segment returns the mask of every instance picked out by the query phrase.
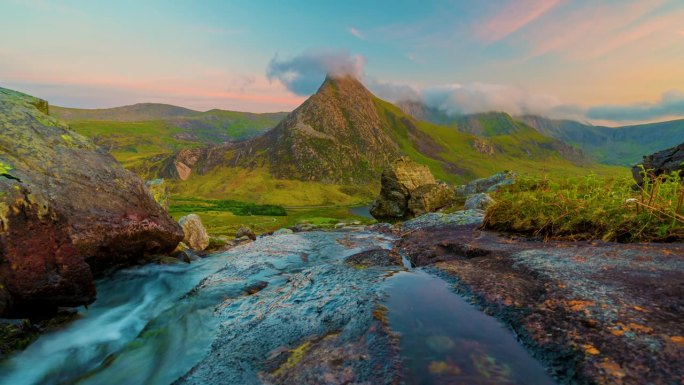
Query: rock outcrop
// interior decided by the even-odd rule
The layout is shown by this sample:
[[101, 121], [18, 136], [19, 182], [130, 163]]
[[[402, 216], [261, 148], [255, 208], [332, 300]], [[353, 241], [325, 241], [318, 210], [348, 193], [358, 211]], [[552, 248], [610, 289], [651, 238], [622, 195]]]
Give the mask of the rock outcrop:
[[147, 253], [161, 253], [173, 250], [182, 237], [182, 230], [155, 201], [141, 180], [131, 172], [125, 170], [109, 155], [59, 121], [49, 116], [47, 102], [13, 91], [0, 88], [0, 315], [47, 311], [55, 307], [87, 304], [93, 301], [96, 295], [93, 277], [109, 268], [134, 262]]
[[[650, 176], [668, 175], [674, 172], [679, 171], [684, 174], [684, 143], [680, 144], [680, 145], [643, 157], [642, 167], [647, 171]], [[639, 185], [643, 184], [644, 177], [642, 170], [641, 165], [637, 165], [632, 168], [632, 173], [634, 178]]]
[[453, 189], [443, 184], [437, 182], [427, 166], [416, 163], [406, 157], [400, 157], [384, 170], [381, 177], [381, 190], [380, 194], [371, 207], [370, 212], [377, 219], [399, 219], [412, 217], [440, 209], [452, 202], [454, 198]]
[[437, 183], [433, 184], [428, 184], [420, 186], [411, 192], [408, 204], [408, 209], [415, 217], [425, 213], [437, 211], [447, 205], [454, 200], [454, 190], [449, 186], [443, 183]]
[[257, 240], [256, 239], [256, 235], [251, 228], [245, 226], [241, 226], [237, 231], [236, 234], [236, 238], [240, 239], [238, 238], [246, 237], [253, 241]]
[[199, 216], [195, 214], [190, 214], [179, 219], [179, 224], [181, 225], [184, 235], [183, 242], [191, 248], [192, 250], [199, 251], [205, 250], [208, 246], [210, 242], [210, 238]]
[[464, 206], [464, 210], [485, 210], [491, 205], [495, 203], [494, 199], [490, 195], [486, 193], [479, 193], [469, 196], [466, 200]]
[[458, 186], [456, 189], [456, 193], [461, 196], [466, 197], [471, 195], [480, 193], [493, 192], [504, 186], [510, 185], [514, 183], [517, 177], [516, 173], [509, 171], [503, 171], [486, 178], [477, 179], [472, 181], [466, 185]]

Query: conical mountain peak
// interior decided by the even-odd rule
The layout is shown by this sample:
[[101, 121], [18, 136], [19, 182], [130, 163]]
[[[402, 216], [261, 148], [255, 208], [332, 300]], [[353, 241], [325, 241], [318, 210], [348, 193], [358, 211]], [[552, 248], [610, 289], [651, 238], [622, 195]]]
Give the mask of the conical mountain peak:
[[343, 182], [374, 181], [384, 165], [398, 155], [398, 146], [387, 133], [379, 115], [376, 98], [354, 76], [338, 76], [328, 75], [316, 93], [291, 113], [273, 130], [267, 135], [271, 169], [278, 176], [294, 175], [305, 180], [319, 180], [331, 182]]

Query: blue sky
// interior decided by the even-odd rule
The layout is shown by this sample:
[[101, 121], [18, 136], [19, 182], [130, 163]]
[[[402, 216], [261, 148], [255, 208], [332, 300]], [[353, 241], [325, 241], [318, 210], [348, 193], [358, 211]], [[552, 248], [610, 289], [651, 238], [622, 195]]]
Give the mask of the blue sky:
[[[0, 0], [0, 84], [48, 99], [53, 104], [81, 107], [104, 107], [141, 102], [165, 102], [203, 110], [214, 108], [256, 111], [291, 110], [306, 97], [287, 83], [293, 76], [314, 84], [322, 79], [329, 63], [316, 66], [316, 60], [352, 62], [359, 77], [374, 91], [389, 99], [401, 97], [408, 88], [418, 98], [432, 100], [438, 107], [458, 114], [498, 108], [513, 113], [537, 113], [610, 123], [665, 119], [684, 116], [684, 5], [681, 0], [624, 0], [586, 1], [580, 0], [400, 1], [115, 1]], [[289, 72], [267, 75], [267, 68], [275, 63]], [[296, 64], [309, 63], [309, 71], [300, 72]]]

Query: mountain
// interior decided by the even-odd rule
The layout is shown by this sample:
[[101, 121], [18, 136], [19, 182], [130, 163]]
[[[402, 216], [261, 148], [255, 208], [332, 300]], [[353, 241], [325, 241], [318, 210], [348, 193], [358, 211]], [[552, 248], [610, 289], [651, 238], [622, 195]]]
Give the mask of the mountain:
[[49, 111], [52, 115], [68, 122], [77, 132], [90, 138], [97, 144], [110, 152], [126, 167], [144, 176], [148, 176], [150, 169], [157, 169], [159, 160], [169, 156], [183, 149], [200, 147], [230, 141], [240, 141], [255, 137], [275, 126], [288, 113], [252, 113], [220, 110], [216, 109], [202, 112], [165, 104], [144, 103], [135, 105], [104, 109], [79, 109], [51, 106]]
[[[293, 178], [303, 180], [313, 180], [332, 183], [346, 183], [353, 184], [374, 182], [384, 167], [401, 154], [399, 146], [392, 136], [392, 127], [381, 120], [382, 112], [376, 104], [374, 96], [358, 81], [350, 77], [334, 78], [328, 77], [316, 93], [290, 114], [273, 129], [260, 138], [255, 140], [256, 151], [265, 151], [272, 174], [280, 178]], [[396, 124], [405, 126], [409, 123], [400, 121]]]
[[50, 113], [59, 118], [66, 121], [106, 121], [129, 122], [160, 120], [177, 117], [186, 117], [201, 114], [201, 112], [181, 107], [166, 104], [150, 103], [139, 103], [139, 104], [103, 109], [84, 109], [70, 108], [55, 106], [50, 106]]
[[438, 179], [456, 183], [507, 169], [533, 173], [554, 172], [569, 174], [582, 174], [589, 167], [598, 168], [578, 151], [556, 139], [544, 135], [505, 114], [473, 117], [472, 127], [489, 127], [492, 119], [506, 120], [511, 127], [504, 132], [495, 132], [485, 128], [479, 135], [418, 120], [405, 113], [398, 107], [374, 96], [356, 79], [349, 77], [328, 77], [316, 93], [286, 117], [273, 129], [261, 136], [245, 141], [198, 148], [187, 148], [158, 163], [157, 176], [182, 180], [173, 186], [176, 193], [186, 196], [232, 197], [236, 199], [257, 199], [261, 203], [291, 202], [292, 194], [316, 194], [321, 191], [322, 196], [303, 198], [309, 203], [335, 203], [356, 196], [372, 196], [378, 192], [380, 171], [392, 160], [403, 155], [428, 166]]
[[543, 133], [556, 138], [583, 149], [588, 154], [601, 163], [625, 166], [630, 166], [640, 162], [643, 155], [648, 154], [671, 147], [676, 144], [684, 142], [684, 119], [665, 122], [616, 127], [595, 126], [568, 120], [554, 120], [538, 116], [529, 115], [517, 118]]
[[[399, 156], [406, 156], [429, 167], [437, 179], [453, 183], [460, 183], [507, 169], [536, 174], [551, 172], [566, 175], [584, 174], [589, 169], [604, 173], [627, 172], [623, 169], [609, 168], [592, 163], [582, 152], [503, 113], [473, 115], [462, 121], [443, 125], [417, 119], [396, 106], [378, 98], [353, 77], [327, 77], [316, 93], [289, 114], [250, 114], [216, 110], [204, 112], [184, 112], [165, 105], [149, 104], [112, 109], [121, 114], [80, 111], [69, 114], [54, 108], [54, 114], [72, 119], [115, 119], [119, 120], [72, 120], [71, 124], [76, 130], [100, 143], [125, 166], [147, 179], [162, 177], [169, 180], [169, 186], [174, 196], [237, 200], [291, 206], [353, 204], [366, 202], [379, 192], [380, 175], [384, 167]], [[210, 136], [200, 136], [200, 126], [212, 133], [231, 119], [233, 129], [238, 121], [251, 132], [264, 129], [270, 121], [275, 128], [243, 140], [226, 142]], [[126, 121], [134, 117], [160, 120]], [[434, 118], [439, 111], [424, 110]]]
[[640, 161], [643, 155], [667, 148], [684, 140], [684, 120], [677, 120], [666, 122], [617, 127], [596, 126], [569, 120], [556, 120], [534, 115], [528, 115], [513, 117], [501, 112], [493, 112], [465, 115], [450, 116], [440, 110], [426, 106], [422, 102], [412, 101], [404, 101], [397, 104], [403, 111], [417, 119], [455, 128], [461, 131], [485, 137], [515, 133], [521, 130], [533, 129], [543, 136], [551, 137], [561, 142], [572, 146], [575, 150], [564, 148], [562, 144], [556, 144], [557, 149], [571, 156], [568, 152], [580, 150], [592, 159], [603, 164], [622, 166], [631, 166]]

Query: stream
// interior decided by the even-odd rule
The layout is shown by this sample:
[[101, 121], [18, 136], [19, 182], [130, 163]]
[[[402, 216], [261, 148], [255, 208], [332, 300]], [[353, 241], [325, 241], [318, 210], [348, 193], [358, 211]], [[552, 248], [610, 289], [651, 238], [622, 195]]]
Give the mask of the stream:
[[[57, 331], [45, 334], [23, 351], [0, 363], [0, 384], [220, 384], [307, 383], [307, 379], [340, 378], [352, 371], [364, 381], [402, 378], [405, 384], [554, 384], [543, 367], [522, 348], [510, 331], [494, 319], [477, 310], [452, 291], [445, 281], [422, 270], [399, 267], [358, 267], [346, 265], [344, 258], [365, 250], [391, 247], [392, 239], [384, 235], [367, 231], [312, 232], [264, 237], [255, 242], [187, 264], [167, 266], [151, 265], [126, 269], [98, 282], [98, 300], [87, 309], [81, 309], [77, 320]], [[386, 309], [386, 323], [392, 334], [398, 337], [400, 373], [394, 373], [391, 361], [392, 338], [379, 336], [375, 315], [378, 308]], [[340, 358], [330, 362], [306, 360], [298, 352], [327, 357], [337, 354]]]

